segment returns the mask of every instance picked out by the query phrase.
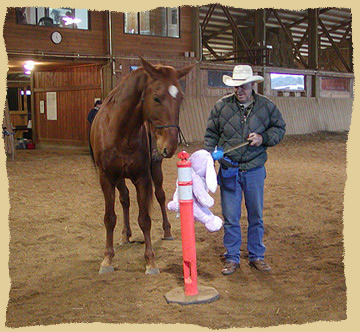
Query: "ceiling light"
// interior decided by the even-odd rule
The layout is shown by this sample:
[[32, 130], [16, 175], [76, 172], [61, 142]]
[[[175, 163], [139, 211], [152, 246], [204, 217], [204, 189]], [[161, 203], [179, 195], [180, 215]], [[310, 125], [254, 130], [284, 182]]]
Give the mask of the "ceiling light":
[[24, 67], [27, 71], [29, 71], [33, 70], [35, 64], [34, 61], [30, 61], [32, 60], [25, 62]]

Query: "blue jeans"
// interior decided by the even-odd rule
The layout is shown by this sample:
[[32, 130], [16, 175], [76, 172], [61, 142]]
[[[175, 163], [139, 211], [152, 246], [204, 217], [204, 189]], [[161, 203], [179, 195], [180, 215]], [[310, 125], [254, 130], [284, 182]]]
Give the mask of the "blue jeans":
[[224, 220], [224, 237], [223, 242], [226, 249], [225, 260], [240, 263], [240, 249], [242, 241], [240, 222], [242, 198], [244, 193], [245, 204], [248, 216], [248, 238], [247, 247], [249, 254], [249, 262], [253, 261], [257, 259], [264, 259], [265, 247], [263, 243], [263, 236], [264, 232], [263, 219], [264, 183], [266, 176], [266, 171], [264, 166], [255, 168], [246, 172], [242, 172], [235, 168], [225, 168], [221, 166], [219, 172], [218, 179], [221, 191], [221, 203]]

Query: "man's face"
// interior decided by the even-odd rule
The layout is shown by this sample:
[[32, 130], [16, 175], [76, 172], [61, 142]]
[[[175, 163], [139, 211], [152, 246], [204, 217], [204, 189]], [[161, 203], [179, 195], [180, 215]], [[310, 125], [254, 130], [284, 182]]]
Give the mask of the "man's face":
[[249, 101], [252, 95], [252, 91], [254, 83], [252, 82], [248, 83], [235, 87], [235, 93], [239, 101], [243, 104]]

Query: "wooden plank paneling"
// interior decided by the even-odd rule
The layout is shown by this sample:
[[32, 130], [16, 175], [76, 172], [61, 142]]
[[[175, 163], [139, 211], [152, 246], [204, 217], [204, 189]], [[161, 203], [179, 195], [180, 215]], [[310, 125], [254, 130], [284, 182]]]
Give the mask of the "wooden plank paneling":
[[115, 55], [123, 54], [144, 55], [151, 55], [160, 58], [165, 58], [171, 56], [184, 56], [184, 52], [193, 52], [192, 44], [191, 7], [187, 6], [180, 7], [180, 38], [169, 38], [153, 36], [139, 35], [128, 34], [124, 33], [124, 28], [123, 24], [124, 22], [123, 13], [119, 13], [113, 12], [112, 16], [114, 37], [113, 36], [114, 51]]
[[[87, 117], [88, 113], [94, 104], [95, 98], [101, 98], [101, 93], [100, 66], [97, 65], [89, 66], [70, 67], [48, 72], [36, 72], [34, 76], [35, 116], [35, 120], [38, 142], [51, 142], [80, 145], [88, 145], [88, 137], [89, 125], [87, 121]], [[46, 92], [56, 92], [57, 96], [57, 120], [47, 120], [46, 97]], [[45, 104], [45, 113], [40, 115], [40, 102], [42, 99]]]
[[[107, 42], [107, 36], [108, 24], [106, 11], [90, 11], [91, 21], [91, 26], [90, 30], [70, 29], [30, 25], [16, 24], [16, 17], [15, 8], [8, 8], [5, 19], [4, 30], [4, 37], [7, 50], [18, 51], [49, 52], [71, 53], [76, 54], [105, 56], [109, 54]], [[184, 52], [189, 52], [193, 51], [192, 42], [192, 37], [191, 6], [184, 6], [180, 8], [180, 38], [169, 38], [153, 36], [125, 34], [123, 24], [124, 22], [123, 13], [119, 12], [112, 12], [113, 39], [114, 55], [117, 56], [122, 54], [133, 55], [140, 54], [160, 58], [179, 56], [184, 57]], [[51, 42], [51, 33], [56, 30], [63, 34], [63, 40], [58, 46]]]
[[51, 71], [39, 72], [34, 73], [35, 77], [34, 86], [35, 89], [59, 89], [64, 88], [69, 89], [73, 87], [75, 89], [85, 89], [90, 86], [95, 86], [99, 87], [101, 83], [100, 72], [102, 66], [96, 65], [83, 65], [79, 66], [62, 67]]
[[[107, 53], [106, 40], [106, 16], [104, 11], [93, 11], [90, 13], [91, 17], [91, 30], [70, 29], [54, 27], [27, 25], [17, 24], [16, 19], [15, 8], [8, 8], [5, 20], [3, 33], [7, 50], [30, 51], [56, 52], [81, 54], [104, 55]], [[59, 45], [55, 45], [51, 40], [51, 33], [56, 30], [63, 34], [63, 40]]]
[[349, 99], [341, 98], [337, 99], [319, 98], [287, 98], [275, 97], [270, 99], [272, 99], [280, 109], [287, 124], [287, 134], [305, 134], [320, 131], [348, 131], [350, 128], [353, 103], [353, 99]]

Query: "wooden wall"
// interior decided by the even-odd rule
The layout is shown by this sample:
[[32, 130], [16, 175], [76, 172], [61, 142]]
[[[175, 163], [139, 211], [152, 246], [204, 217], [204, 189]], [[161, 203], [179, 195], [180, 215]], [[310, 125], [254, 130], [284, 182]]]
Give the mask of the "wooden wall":
[[[55, 143], [75, 145], [88, 145], [88, 139], [89, 125], [87, 119], [88, 112], [94, 107], [95, 98], [101, 98], [101, 76], [100, 74], [101, 66], [97, 65], [85, 65], [75, 67], [63, 68], [56, 70], [45, 72], [35, 72], [34, 77], [35, 125], [38, 143]], [[47, 115], [47, 92], [56, 92], [57, 106], [57, 120], [48, 120]], [[40, 101], [44, 101], [45, 109], [45, 113], [40, 113]]]
[[187, 6], [180, 7], [180, 38], [169, 38], [153, 36], [126, 34], [124, 32], [124, 19], [122, 13], [113, 13], [112, 17], [113, 25], [113, 32], [114, 38], [113, 40], [115, 56], [120, 55], [142, 55], [147, 54], [157, 58], [184, 57], [184, 53], [193, 51], [192, 42], [193, 34], [192, 36], [191, 7]]
[[[81, 54], [100, 55], [104, 55], [107, 53], [106, 30], [103, 28], [106, 27], [106, 17], [105, 12], [95, 11], [91, 12], [91, 30], [85, 30], [69, 29], [52, 27], [16, 24], [16, 17], [15, 8], [8, 8], [5, 19], [3, 32], [6, 48], [7, 50], [16, 51], [32, 51], [53, 52]], [[63, 40], [60, 44], [56, 45], [51, 41], [51, 33], [56, 30], [60, 31], [63, 36]]]
[[[52, 62], [52, 69], [37, 69], [33, 74], [34, 115], [33, 124], [36, 135], [35, 139], [37, 143], [55, 143], [81, 145], [87, 144], [88, 134], [87, 114], [93, 106], [95, 98], [103, 98], [130, 70], [130, 65], [141, 65], [138, 55], [142, 55], [152, 63], [160, 62], [179, 68], [194, 62], [194, 59], [185, 58], [185, 53], [193, 52], [192, 15], [192, 10], [190, 6], [185, 6], [180, 8], [180, 38], [170, 38], [125, 34], [123, 30], [124, 19], [122, 13], [118, 12], [111, 13], [114, 66], [106, 65], [110, 56], [109, 27], [109, 13], [105, 11], [90, 11], [90, 30], [67, 29], [52, 27], [17, 24], [15, 8], [8, 8], [4, 24], [3, 34], [7, 51], [14, 60], [24, 59], [25, 54], [34, 54], [33, 61]], [[58, 112], [58, 120], [48, 120], [46, 108], [44, 114], [40, 113], [40, 101], [44, 101], [46, 107], [46, 92], [56, 92]], [[51, 40], [51, 33], [56, 30], [60, 31], [63, 36], [62, 42], [56, 46]], [[186, 90], [190, 90], [192, 84], [188, 81], [194, 78], [194, 72], [185, 81]], [[100, 66], [105, 66], [103, 73], [103, 80], [101, 81]], [[93, 65], [81, 65], [86, 62]], [[79, 54], [79, 61], [75, 56]]]
[[[15, 8], [8, 8], [4, 26], [4, 37], [7, 50], [16, 51], [38, 51], [49, 52], [72, 53], [83, 55], [92, 55], [105, 56], [109, 53], [107, 37], [108, 32], [108, 14], [104, 11], [90, 11], [90, 18], [91, 29], [87, 30], [67, 29], [55, 27], [38, 26], [17, 24], [16, 19]], [[180, 7], [180, 38], [169, 38], [153, 36], [126, 34], [124, 32], [124, 20], [123, 13], [117, 12], [112, 12], [112, 22], [113, 48], [114, 56], [131, 55], [136, 55], [140, 54], [158, 58], [163, 58], [184, 57], [184, 53], [193, 51], [193, 40], [191, 16], [193, 10], [188, 6]], [[63, 36], [63, 40], [60, 44], [56, 45], [50, 40], [51, 33], [56, 30], [60, 31]]]
[[351, 122], [353, 103], [353, 98], [306, 98], [298, 97], [292, 98], [272, 97], [272, 99], [282, 112], [284, 119], [287, 124], [287, 134], [304, 134], [313, 133], [319, 131], [349, 131]]

